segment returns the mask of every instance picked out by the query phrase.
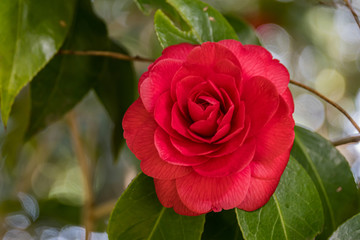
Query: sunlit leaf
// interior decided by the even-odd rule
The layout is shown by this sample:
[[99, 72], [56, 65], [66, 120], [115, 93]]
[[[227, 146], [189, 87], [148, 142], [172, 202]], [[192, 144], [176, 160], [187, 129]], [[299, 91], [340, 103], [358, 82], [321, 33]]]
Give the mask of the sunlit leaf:
[[71, 25], [76, 1], [51, 0], [53, 1], [43, 0], [34, 1], [32, 0], [2, 0], [0, 3], [0, 78], [1, 112], [2, 120], [6, 126], [14, 99], [19, 92], [54, 55], [62, 44]]
[[129, 240], [138, 239], [161, 240], [168, 240], [187, 239], [191, 240], [200, 239], [203, 229], [205, 219], [205, 215], [193, 217], [189, 216], [183, 216], [175, 213], [173, 209], [165, 208], [160, 204], [157, 198], [154, 186], [153, 179], [141, 173], [133, 181], [127, 189], [122, 195], [118, 201], [110, 217], [108, 228], [108, 235], [110, 240]]
[[344, 221], [359, 211], [359, 194], [352, 174], [348, 163], [342, 155], [333, 147], [331, 143], [317, 134], [297, 126], [295, 129], [296, 136], [293, 148], [291, 154], [305, 169], [314, 182], [322, 200], [325, 218], [325, 223], [324, 230], [318, 239], [325, 239]]
[[154, 24], [156, 32], [157, 35], [159, 40], [162, 47], [165, 48], [169, 46], [185, 42], [195, 44], [199, 43], [198, 42], [193, 32], [194, 31], [183, 31], [176, 27], [172, 21], [164, 14], [162, 10], [158, 10], [155, 15], [154, 20]]
[[237, 218], [245, 240], [264, 240], [273, 239], [280, 240], [284, 239], [289, 240], [295, 240], [312, 239], [321, 232], [323, 225], [324, 219], [321, 201], [318, 193], [311, 179], [301, 165], [291, 157], [289, 163], [282, 176], [279, 184], [275, 192], [268, 203], [258, 210], [251, 212], [247, 212], [242, 210], [236, 209]]
[[[195, 43], [200, 44], [207, 41], [219, 41], [225, 39], [238, 39], [237, 35], [232, 27], [220, 13], [209, 5], [198, 0], [167, 0], [167, 3], [171, 5], [177, 12], [186, 25], [180, 23], [180, 27], [173, 21], [178, 18], [177, 14], [165, 13], [161, 9], [156, 12], [154, 21], [156, 33], [161, 44], [164, 48], [170, 45], [177, 44], [182, 42]], [[159, 6], [163, 8], [163, 5]]]
[[360, 214], [358, 214], [348, 220], [343, 224], [333, 233], [329, 239], [330, 240], [353, 240], [360, 239]]

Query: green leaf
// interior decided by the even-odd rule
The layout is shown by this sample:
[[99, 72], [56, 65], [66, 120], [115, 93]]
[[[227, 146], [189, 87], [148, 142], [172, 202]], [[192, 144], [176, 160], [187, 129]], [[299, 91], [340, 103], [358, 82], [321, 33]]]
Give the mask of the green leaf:
[[[102, 71], [95, 82], [94, 89], [98, 97], [107, 111], [115, 126], [113, 132], [113, 142], [112, 146], [114, 158], [116, 159], [123, 139], [122, 119], [125, 112], [132, 103], [134, 101], [137, 87], [135, 79], [135, 75], [133, 63], [129, 61], [124, 61], [105, 57]], [[128, 55], [128, 52], [123, 48], [112, 42], [110, 42], [109, 50], [112, 51], [122, 53]]]
[[171, 209], [163, 207], [159, 202], [157, 198], [154, 186], [153, 179], [141, 173], [133, 180], [133, 181], [119, 199], [110, 217], [108, 228], [108, 235], [110, 240], [132, 240], [136, 239], [171, 240], [183, 239], [190, 240], [200, 239], [203, 229], [205, 219], [205, 215], [195, 216], [196, 217], [184, 216], [177, 214]]
[[358, 214], [348, 220], [343, 224], [333, 233], [329, 239], [330, 240], [353, 240], [360, 239], [360, 214]]
[[206, 219], [204, 229], [202, 236], [202, 240], [217, 240], [221, 239], [228, 240], [242, 240], [242, 234], [237, 223], [236, 219], [236, 215], [234, 209], [230, 210], [224, 210], [218, 213], [212, 212], [206, 214]]
[[234, 30], [231, 26], [221, 14], [215, 9], [209, 5], [198, 0], [167, 0], [168, 3], [175, 8], [183, 19], [194, 33], [199, 43], [202, 43], [208, 41], [216, 42], [225, 39], [234, 39], [239, 40]]
[[167, 0], [134, 0], [137, 5], [142, 12], [146, 15], [149, 15], [153, 9], [160, 9], [160, 8], [171, 13], [171, 14], [175, 12], [173, 8], [165, 1]]
[[72, 1], [54, 0], [50, 1], [46, 0], [0, 0], [0, 82], [1, 110], [2, 122], [6, 125], [14, 99], [20, 91], [54, 55], [63, 43], [72, 21], [76, 1]]
[[172, 21], [165, 15], [163, 11], [159, 9], [156, 13], [154, 17], [154, 22], [155, 30], [159, 40], [162, 47], [165, 48], [169, 46], [185, 42], [193, 44], [198, 44], [198, 42], [193, 32], [194, 31], [183, 31], [176, 27]]
[[[200, 44], [207, 41], [216, 42], [225, 39], [238, 39], [237, 35], [232, 27], [220, 13], [209, 5], [198, 0], [167, 0], [167, 3], [171, 5], [176, 12], [170, 10], [164, 3], [160, 4], [153, 4], [154, 6], [158, 6], [162, 9], [156, 12], [154, 21], [156, 33], [161, 44], [164, 48], [171, 45], [186, 42], [194, 44]], [[176, 22], [183, 28], [181, 29], [176, 26]], [[181, 17], [182, 21], [179, 21], [179, 16]]]
[[[72, 108], [86, 95], [93, 85], [101, 71], [104, 58], [87, 56], [61, 55], [57, 55], [50, 62], [34, 79], [31, 83], [31, 97], [32, 101], [30, 125], [27, 134], [27, 139], [51, 123], [59, 119], [68, 111]], [[102, 48], [106, 49], [109, 43], [107, 37], [107, 33], [106, 28], [103, 22], [95, 16], [91, 8], [91, 3], [87, 0], [80, 0], [77, 9], [76, 15], [70, 32], [62, 49], [71, 50], [98, 50]]]
[[318, 193], [311, 179], [301, 165], [291, 158], [282, 176], [279, 184], [275, 192], [267, 204], [258, 210], [251, 212], [247, 212], [242, 210], [236, 209], [237, 218], [242, 231], [243, 235], [246, 240], [254, 239], [259, 240], [265, 240], [274, 239], [278, 240], [285, 239], [294, 240], [313, 239], [321, 230], [324, 222], [321, 201]]
[[295, 130], [296, 136], [293, 148], [291, 154], [305, 169], [314, 182], [322, 200], [325, 218], [325, 223], [324, 230], [318, 239], [325, 239], [344, 221], [359, 211], [359, 194], [351, 171], [348, 163], [342, 155], [333, 147], [331, 143], [317, 134], [296, 126]]
[[237, 17], [233, 16], [225, 16], [226, 20], [228, 21], [235, 31], [240, 41], [244, 44], [248, 44], [261, 45], [259, 40], [253, 27], [243, 20]]

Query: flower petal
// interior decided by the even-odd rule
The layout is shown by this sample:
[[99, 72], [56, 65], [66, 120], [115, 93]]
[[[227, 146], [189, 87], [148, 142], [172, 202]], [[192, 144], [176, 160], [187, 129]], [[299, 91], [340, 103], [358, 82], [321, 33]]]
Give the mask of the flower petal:
[[245, 108], [245, 114], [251, 118], [251, 125], [252, 125], [250, 134], [253, 135], [260, 131], [266, 123], [270, 120], [275, 113], [278, 107], [279, 103], [279, 96], [275, 87], [271, 82], [264, 78], [260, 77], [255, 77], [244, 83], [244, 91], [242, 97], [244, 98]]
[[155, 178], [164, 179], [172, 179], [184, 176], [193, 171], [190, 167], [177, 166], [169, 164], [161, 159], [154, 144], [154, 132], [158, 126], [151, 116], [144, 107], [140, 99], [138, 99], [131, 105], [125, 114], [123, 121], [124, 135], [129, 148], [141, 162], [140, 166], [143, 172], [147, 175]]
[[256, 142], [254, 139], [248, 141], [232, 153], [218, 158], [213, 158], [202, 164], [197, 166], [193, 167], [194, 171], [203, 176], [208, 177], [225, 177], [234, 173], [242, 170], [249, 165], [254, 156], [256, 147]]
[[164, 131], [160, 128], [158, 128], [155, 132], [155, 145], [161, 158], [162, 159], [167, 162], [171, 164], [182, 166], [193, 166], [201, 164], [207, 161], [208, 159], [209, 158], [197, 156], [191, 157], [190, 157], [182, 155], [177, 149], [172, 146], [169, 135]]
[[169, 208], [173, 208], [176, 213], [183, 215], [192, 216], [196, 216], [202, 214], [197, 212], [192, 211], [185, 206], [181, 201], [178, 195], [176, 188], [176, 184], [175, 180], [164, 180], [154, 179], [154, 181], [156, 193], [161, 204], [165, 207]]
[[288, 115], [288, 108], [284, 100], [281, 97], [279, 107], [276, 113], [272, 119], [266, 124], [256, 136], [257, 144], [257, 148], [255, 156], [255, 161], [261, 162], [270, 160], [275, 158], [284, 152], [288, 151], [292, 147], [295, 135], [294, 131], [294, 127], [295, 123], [291, 115]]
[[165, 59], [160, 61], [155, 65], [152, 68], [151, 72], [149, 72], [148, 77], [142, 81], [142, 83], [140, 86], [140, 96], [145, 107], [147, 111], [152, 112], [158, 99], [160, 95], [166, 91], [170, 90], [171, 83], [172, 79], [175, 74], [180, 68], [182, 63], [180, 60], [169, 59]]
[[260, 76], [270, 80], [276, 87], [279, 93], [282, 94], [287, 88], [290, 79], [289, 74], [286, 68], [277, 60], [273, 58], [269, 51], [264, 48], [260, 46], [254, 45], [243, 45], [239, 42], [234, 40], [223, 40], [218, 43], [228, 48], [238, 59], [241, 66], [242, 71], [243, 75], [243, 79], [246, 81], [256, 76]]
[[204, 213], [211, 211], [219, 212], [223, 209], [231, 209], [239, 205], [245, 197], [250, 183], [250, 168], [248, 167], [241, 172], [228, 176], [220, 178], [205, 177], [195, 173], [190, 174], [185, 177], [176, 179], [176, 185], [177, 191], [182, 202], [191, 210], [195, 212]]
[[255, 177], [251, 177], [249, 189], [247, 194], [245, 198], [242, 203], [237, 206], [237, 208], [242, 209], [246, 211], [253, 211], [258, 209], [267, 203], [275, 191], [277, 187], [280, 180], [280, 178], [276, 179], [260, 179]]

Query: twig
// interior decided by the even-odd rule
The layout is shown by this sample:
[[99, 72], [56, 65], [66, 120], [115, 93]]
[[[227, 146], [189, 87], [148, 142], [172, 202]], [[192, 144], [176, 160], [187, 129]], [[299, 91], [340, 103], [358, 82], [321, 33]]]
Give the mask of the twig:
[[93, 209], [93, 218], [95, 219], [99, 219], [104, 217], [110, 214], [114, 207], [117, 201], [117, 199], [113, 199], [101, 204]]
[[80, 136], [78, 128], [76, 121], [76, 116], [72, 110], [66, 117], [70, 130], [73, 142], [74, 148], [80, 169], [81, 169], [84, 186], [85, 195], [83, 215], [83, 222], [85, 227], [86, 235], [86, 240], [90, 240], [90, 235], [93, 228], [94, 223], [92, 215], [93, 208], [93, 204], [94, 200], [93, 201], [92, 178], [91, 169], [87, 160], [85, 152], [83, 146], [81, 142]]
[[104, 51], [87, 51], [69, 50], [61, 50], [57, 53], [63, 55], [70, 55], [89, 56], [97, 56], [108, 57], [123, 60], [132, 61], [149, 62], [153, 62], [154, 60], [141, 57], [137, 56], [133, 57], [120, 53], [116, 52]]
[[350, 0], [343, 0], [345, 4], [350, 11], [359, 28], [360, 30], [360, 22], [359, 18], [357, 14], [351, 5], [349, 1]]
[[360, 134], [359, 136], [355, 136], [349, 137], [335, 141], [332, 142], [333, 145], [336, 146], [342, 145], [350, 143], [356, 143], [360, 141]]
[[346, 117], [352, 124], [357, 130], [360, 134], [360, 128], [350, 115], [339, 105], [328, 98], [315, 90], [303, 84], [293, 80], [290, 80], [290, 83], [294, 85], [298, 86], [309, 91], [313, 93], [324, 100], [325, 101], [333, 106], [346, 116]]

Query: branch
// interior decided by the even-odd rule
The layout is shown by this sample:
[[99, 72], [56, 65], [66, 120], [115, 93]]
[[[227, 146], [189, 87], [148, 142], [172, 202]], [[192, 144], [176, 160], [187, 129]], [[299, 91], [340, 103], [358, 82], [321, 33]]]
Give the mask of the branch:
[[63, 55], [69, 55], [88, 56], [97, 56], [114, 58], [116, 59], [130, 61], [150, 62], [151, 62], [155, 61], [154, 60], [141, 57], [137, 56], [133, 57], [120, 53], [116, 52], [104, 51], [88, 51], [68, 50], [60, 50], [58, 53], [58, 54]]
[[346, 6], [350, 11], [353, 16], [353, 17], [359, 28], [360, 30], [360, 22], [359, 18], [357, 14], [351, 5], [349, 1], [350, 0], [343, 0]]
[[81, 170], [84, 186], [85, 196], [83, 216], [83, 222], [85, 227], [86, 235], [86, 240], [90, 239], [90, 235], [93, 228], [94, 223], [92, 215], [93, 207], [94, 199], [93, 201], [93, 196], [91, 171], [90, 166], [87, 160], [85, 152], [83, 146], [81, 142], [80, 136], [78, 128], [76, 121], [76, 117], [73, 111], [66, 116], [73, 142], [73, 146], [75, 151], [79, 166]]
[[333, 106], [346, 116], [346, 117], [352, 124], [357, 130], [360, 134], [360, 128], [350, 115], [339, 105], [328, 98], [315, 90], [303, 84], [293, 80], [290, 80], [290, 83], [297, 86], [307, 90], [313, 93], [328, 103]]
[[114, 208], [117, 201], [117, 199], [112, 199], [107, 202], [103, 203], [100, 205], [94, 208], [93, 213], [93, 218], [95, 219], [99, 219], [104, 217], [110, 214], [111, 212]]
[[333, 145], [336, 146], [342, 145], [350, 143], [356, 143], [360, 141], [360, 135], [358, 136], [353, 136], [342, 139], [335, 141], [332, 142]]

